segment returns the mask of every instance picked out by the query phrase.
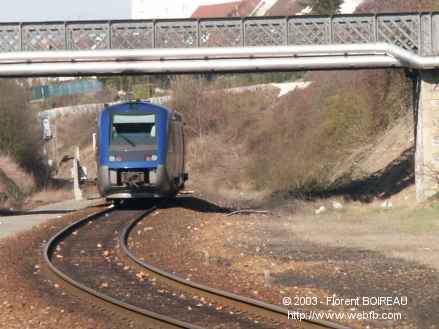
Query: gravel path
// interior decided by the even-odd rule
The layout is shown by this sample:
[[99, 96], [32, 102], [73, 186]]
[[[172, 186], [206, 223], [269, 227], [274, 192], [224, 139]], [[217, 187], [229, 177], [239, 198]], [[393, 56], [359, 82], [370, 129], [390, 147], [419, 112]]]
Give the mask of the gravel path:
[[44, 206], [27, 211], [19, 212], [7, 212], [0, 213], [0, 239], [2, 239], [30, 229], [37, 225], [54, 218], [60, 218], [67, 213], [77, 210], [103, 203], [103, 199], [97, 199], [93, 200], [84, 200], [80, 201], [70, 200]]

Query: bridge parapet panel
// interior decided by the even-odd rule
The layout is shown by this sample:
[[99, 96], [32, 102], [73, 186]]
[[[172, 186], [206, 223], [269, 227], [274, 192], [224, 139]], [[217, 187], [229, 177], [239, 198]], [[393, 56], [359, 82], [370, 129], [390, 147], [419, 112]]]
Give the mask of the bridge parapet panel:
[[379, 42], [387, 42], [424, 56], [439, 54], [439, 13], [403, 13], [401, 14], [376, 14], [321, 16], [261, 17], [252, 17], [240, 18], [232, 17], [199, 19], [100, 21], [0, 23], [0, 52], [47, 50], [68, 50], [168, 48], [221, 47], [254, 46], [294, 45], [359, 44]]
[[201, 20], [199, 24], [199, 28], [200, 38], [199, 36], [200, 47], [236, 47], [243, 46], [244, 31], [242, 21], [241, 19], [234, 19], [231, 18], [227, 19], [217, 19]]
[[111, 48], [116, 49], [145, 49], [154, 47], [154, 29], [152, 21], [144, 21], [142, 22], [115, 22], [111, 23]]

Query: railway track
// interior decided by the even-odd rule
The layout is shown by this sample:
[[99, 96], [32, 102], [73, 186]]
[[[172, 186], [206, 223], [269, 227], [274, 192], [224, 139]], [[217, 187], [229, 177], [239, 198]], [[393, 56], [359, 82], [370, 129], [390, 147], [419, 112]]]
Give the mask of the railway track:
[[150, 328], [175, 328], [198, 329], [218, 326], [222, 328], [324, 328], [347, 329], [343, 326], [323, 321], [298, 321], [288, 320], [288, 311], [281, 307], [195, 283], [157, 268], [138, 258], [131, 251], [128, 244], [129, 236], [136, 224], [156, 208], [152, 206], [146, 210], [124, 210], [111, 208], [95, 213], [68, 226], [51, 238], [45, 247], [44, 253], [45, 261], [52, 276], [63, 288], [98, 307], [124, 319], [131, 327]]

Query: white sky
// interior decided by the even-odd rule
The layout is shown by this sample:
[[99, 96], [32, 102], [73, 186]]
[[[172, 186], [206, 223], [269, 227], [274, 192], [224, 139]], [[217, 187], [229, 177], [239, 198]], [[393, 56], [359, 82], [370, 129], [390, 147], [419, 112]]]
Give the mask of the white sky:
[[[0, 11], [0, 22], [25, 21], [73, 20], [112, 19], [128, 19], [132, 17], [132, 7], [131, 0], [13, 0], [11, 1], [3, 0], [5, 3]], [[164, 18], [174, 18], [188, 16], [195, 10], [198, 5], [220, 3], [234, 1], [232, 0], [145, 0], [147, 3], [147, 15], [151, 18], [157, 17]], [[352, 12], [352, 10], [362, 0], [345, 0], [343, 7], [343, 12]]]
[[[131, 19], [132, 15], [132, 0], [11, 0], [13, 1], [2, 0], [6, 2], [2, 7], [0, 11], [0, 22], [33, 21], [66, 20]], [[185, 10], [186, 16], [190, 15], [197, 6], [201, 4], [210, 4], [234, 1], [232, 0], [146, 0], [148, 11], [147, 15], [151, 18], [157, 17], [166, 18], [182, 17], [182, 10]]]
[[344, 13], [353, 13], [353, 12], [356, 8], [362, 1], [363, 0], [344, 0], [344, 4], [341, 7], [341, 12]]

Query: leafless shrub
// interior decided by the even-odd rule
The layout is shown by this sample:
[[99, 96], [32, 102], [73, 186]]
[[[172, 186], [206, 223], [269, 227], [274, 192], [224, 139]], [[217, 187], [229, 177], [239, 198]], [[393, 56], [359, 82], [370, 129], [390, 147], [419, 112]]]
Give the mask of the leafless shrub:
[[173, 84], [174, 101], [171, 106], [184, 113], [192, 140], [189, 147], [190, 169], [207, 177], [221, 177], [223, 184], [236, 187], [251, 184], [258, 189], [273, 191], [287, 191], [301, 195], [333, 189], [347, 180], [337, 179], [341, 173], [345, 178], [350, 176], [351, 164], [345, 164], [356, 151], [371, 142], [410, 110], [411, 100], [411, 84], [402, 71], [375, 70], [350, 72], [315, 72], [307, 74], [306, 79], [314, 82], [308, 89], [295, 91], [278, 99], [268, 91], [246, 92], [232, 94], [214, 84], [187, 77], [176, 79]]
[[41, 137], [39, 124], [35, 113], [30, 110], [29, 105], [29, 90], [25, 82], [21, 80], [4, 79], [0, 81], [0, 128], [0, 152], [8, 155], [17, 161], [19, 165], [27, 171], [31, 172], [36, 177], [38, 185], [42, 185], [47, 177], [47, 170], [40, 152]]
[[434, 11], [439, 10], [439, 3], [435, 0], [388, 0], [384, 1], [380, 0], [364, 0], [358, 7], [355, 12], [363, 12], [367, 13], [374, 12], [404, 12], [419, 11], [417, 12], [426, 11]]
[[189, 168], [192, 177], [197, 176], [199, 180], [207, 179], [215, 181], [219, 184], [230, 186], [238, 185], [247, 179], [243, 171], [246, 159], [242, 149], [250, 133], [258, 121], [258, 117], [270, 108], [275, 98], [275, 93], [271, 90], [253, 92], [245, 91], [237, 93], [232, 93], [223, 88], [222, 84], [217, 82], [208, 84], [192, 77], [179, 77], [173, 83], [173, 100], [170, 106], [183, 113], [187, 132], [190, 138], [188, 150]]
[[399, 117], [405, 115], [410, 108], [410, 83], [401, 72], [369, 71], [359, 72], [317, 72], [308, 74], [308, 79], [315, 82], [306, 90], [294, 92], [286, 96], [274, 106], [273, 111], [267, 112], [263, 119], [259, 121], [249, 138], [249, 148], [252, 159], [248, 167], [248, 174], [257, 188], [267, 188], [274, 191], [288, 191], [298, 194], [305, 194], [324, 191], [335, 184], [333, 173], [347, 160], [354, 150], [371, 141], [381, 132], [385, 131]]
[[12, 159], [9, 157], [0, 155], [0, 167], [3, 172], [20, 190], [22, 194], [27, 195], [35, 191], [36, 187], [35, 179], [32, 175], [25, 171]]
[[97, 119], [99, 112], [93, 112], [75, 113], [68, 114], [56, 120], [58, 139], [59, 140], [58, 149], [73, 152], [76, 145], [84, 148], [91, 145], [92, 139], [92, 133], [96, 131]]
[[52, 188], [45, 188], [32, 195], [27, 201], [29, 205], [34, 206], [53, 203], [73, 199], [73, 193], [71, 188], [67, 189], [68, 188], [58, 188], [60, 189]]

